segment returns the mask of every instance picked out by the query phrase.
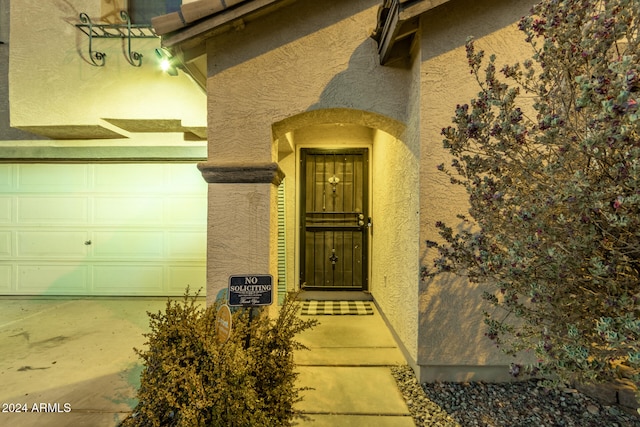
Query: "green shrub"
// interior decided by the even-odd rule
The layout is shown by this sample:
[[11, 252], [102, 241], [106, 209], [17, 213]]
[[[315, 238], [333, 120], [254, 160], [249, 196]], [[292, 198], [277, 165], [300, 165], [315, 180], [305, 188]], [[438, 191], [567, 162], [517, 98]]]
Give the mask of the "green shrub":
[[188, 289], [182, 301], [167, 301], [165, 312], [150, 313], [150, 332], [145, 334], [147, 350], [134, 349], [145, 364], [141, 377], [141, 385], [138, 391], [138, 404], [131, 415], [122, 423], [121, 427], [146, 426], [181, 426], [186, 427], [209, 426], [289, 426], [298, 415], [293, 405], [302, 399], [295, 385], [296, 375], [292, 351], [305, 348], [294, 339], [296, 334], [314, 326], [315, 320], [302, 321], [297, 315], [299, 308], [294, 296], [288, 296], [275, 319], [271, 319], [264, 313], [258, 313], [251, 320], [249, 310], [239, 310], [232, 315], [232, 332], [227, 342], [219, 343], [215, 326], [218, 304], [201, 309], [196, 302], [197, 294], [190, 297]]

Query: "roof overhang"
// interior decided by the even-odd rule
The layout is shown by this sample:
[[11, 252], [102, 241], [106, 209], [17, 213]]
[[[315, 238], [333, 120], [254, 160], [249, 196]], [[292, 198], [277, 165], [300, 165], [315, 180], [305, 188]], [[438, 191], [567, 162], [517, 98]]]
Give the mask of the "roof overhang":
[[152, 25], [156, 33], [161, 36], [161, 42], [163, 47], [171, 52], [173, 56], [177, 58], [177, 66], [193, 77], [196, 82], [204, 89], [206, 85], [207, 72], [206, 65], [206, 40], [219, 34], [229, 31], [243, 28], [245, 24], [295, 1], [296, 0], [199, 0], [181, 5], [180, 11], [153, 18]]
[[256, 19], [296, 0], [199, 0], [181, 6], [180, 11], [154, 18], [151, 23], [157, 34], [162, 37], [162, 43], [164, 47], [171, 48], [179, 45], [189, 47], [203, 44], [206, 39], [229, 30], [243, 27], [245, 23]]
[[[206, 50], [206, 40], [219, 34], [243, 28], [246, 23], [259, 19], [263, 16], [292, 3], [297, 0], [199, 0], [181, 5], [180, 11], [157, 17], [151, 21], [156, 33], [161, 36], [162, 46], [170, 51], [177, 60], [177, 66], [185, 71], [204, 89], [206, 88], [207, 69]], [[378, 15], [377, 25], [372, 37], [378, 42], [380, 63], [384, 65], [390, 65], [409, 57], [411, 46], [419, 28], [419, 15], [451, 0], [383, 0]]]

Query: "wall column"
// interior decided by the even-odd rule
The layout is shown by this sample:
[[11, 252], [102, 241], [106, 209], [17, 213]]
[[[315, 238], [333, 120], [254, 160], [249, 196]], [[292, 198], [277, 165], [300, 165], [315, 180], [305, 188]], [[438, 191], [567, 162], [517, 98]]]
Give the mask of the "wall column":
[[277, 163], [219, 163], [209, 161], [197, 164], [208, 186], [207, 253], [207, 305], [213, 304], [219, 291], [227, 287], [230, 275], [270, 274], [274, 277], [272, 301], [275, 307], [277, 299], [277, 187], [285, 176]]

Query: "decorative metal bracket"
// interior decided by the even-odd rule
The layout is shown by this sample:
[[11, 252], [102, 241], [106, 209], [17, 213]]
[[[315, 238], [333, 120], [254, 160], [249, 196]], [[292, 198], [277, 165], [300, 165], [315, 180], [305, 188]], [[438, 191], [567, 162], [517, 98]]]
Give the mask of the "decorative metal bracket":
[[125, 53], [125, 57], [132, 66], [141, 67], [143, 54], [131, 50], [131, 40], [135, 38], [155, 38], [159, 37], [155, 32], [151, 25], [132, 24], [129, 15], [125, 10], [120, 11], [120, 18], [124, 24], [102, 24], [93, 23], [87, 14], [83, 12], [79, 16], [81, 23], [74, 25], [89, 37], [89, 57], [93, 65], [99, 67], [104, 66], [105, 62], [106, 53], [95, 50], [93, 50], [93, 39], [105, 38], [112, 39], [114, 38], [127, 40], [127, 49]]

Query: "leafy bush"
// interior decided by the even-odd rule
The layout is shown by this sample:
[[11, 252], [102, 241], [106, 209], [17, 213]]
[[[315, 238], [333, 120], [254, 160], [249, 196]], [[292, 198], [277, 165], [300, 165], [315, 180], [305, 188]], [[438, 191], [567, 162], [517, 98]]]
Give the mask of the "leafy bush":
[[483, 295], [498, 310], [485, 313], [489, 337], [511, 355], [525, 349], [535, 350], [538, 362], [532, 366], [513, 366], [513, 372], [539, 373], [562, 380], [590, 383], [608, 382], [630, 369], [635, 384], [639, 385], [640, 349], [640, 305], [640, 151], [638, 105], [640, 86], [640, 3], [636, 0], [543, 0], [518, 25], [532, 49], [530, 59], [497, 69], [495, 54], [487, 61], [472, 39], [466, 44], [468, 65], [480, 88], [477, 98], [456, 108], [453, 125], [443, 129], [444, 145], [454, 157], [450, 167], [440, 164], [439, 169], [450, 175], [451, 182], [465, 187], [471, 208], [457, 228], [441, 222], [437, 224], [442, 241], [426, 243], [438, 251], [433, 267], [423, 269], [425, 278], [445, 271], [466, 275], [471, 282], [495, 285], [495, 291]]
[[302, 321], [297, 315], [299, 308], [294, 296], [287, 297], [276, 319], [271, 319], [265, 314], [259, 314], [250, 320], [249, 310], [239, 310], [232, 315], [232, 333], [225, 343], [218, 342], [215, 324], [219, 306], [215, 305], [202, 309], [196, 302], [197, 294], [190, 297], [188, 289], [183, 301], [167, 301], [165, 312], [150, 313], [150, 332], [146, 335], [148, 348], [144, 350], [134, 349], [145, 364], [137, 397], [139, 402], [132, 415], [122, 423], [122, 427], [145, 426], [175, 426], [186, 427], [209, 426], [289, 426], [297, 415], [293, 405], [302, 399], [295, 385], [296, 376], [292, 351], [305, 348], [294, 339], [296, 334], [315, 325], [315, 320]]

